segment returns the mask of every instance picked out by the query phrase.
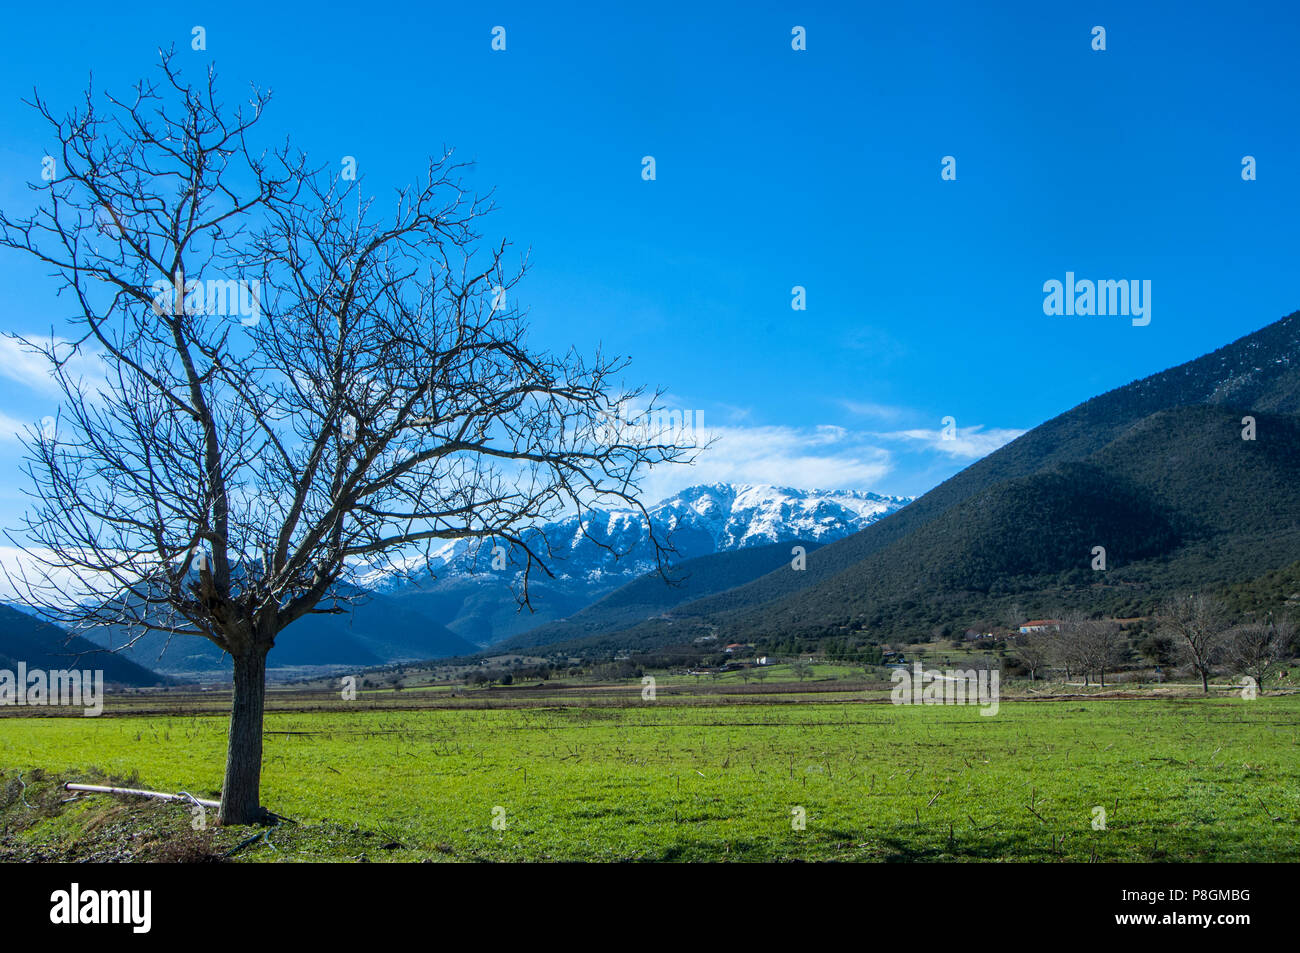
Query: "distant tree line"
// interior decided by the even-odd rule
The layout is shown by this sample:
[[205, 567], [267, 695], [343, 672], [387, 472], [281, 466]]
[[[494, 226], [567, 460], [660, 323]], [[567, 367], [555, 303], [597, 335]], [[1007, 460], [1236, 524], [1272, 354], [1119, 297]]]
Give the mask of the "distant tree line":
[[1224, 601], [1202, 593], [1186, 593], [1173, 597], [1150, 621], [1148, 634], [1139, 641], [1127, 636], [1121, 624], [1112, 619], [1090, 618], [1079, 612], [1064, 613], [1059, 626], [1020, 635], [1014, 639], [1015, 653], [1021, 668], [1033, 680], [1056, 668], [1068, 679], [1082, 677], [1086, 684], [1106, 685], [1106, 676], [1126, 665], [1135, 654], [1156, 667], [1179, 666], [1201, 681], [1204, 692], [1209, 693], [1209, 679], [1223, 671], [1252, 678], [1260, 691], [1286, 664], [1297, 647], [1293, 621], [1270, 614], [1263, 620], [1236, 621]]

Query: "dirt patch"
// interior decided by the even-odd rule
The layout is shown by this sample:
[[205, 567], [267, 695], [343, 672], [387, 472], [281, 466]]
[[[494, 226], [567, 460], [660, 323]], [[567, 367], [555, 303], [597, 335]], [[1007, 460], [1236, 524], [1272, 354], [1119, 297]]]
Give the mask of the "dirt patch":
[[69, 792], [62, 785], [67, 782], [150, 789], [138, 776], [120, 777], [93, 770], [53, 776], [38, 769], [27, 771], [0, 769], [0, 862], [189, 863], [308, 861], [362, 862], [417, 859], [427, 851], [415, 852], [391, 832], [371, 831], [334, 823], [301, 824], [286, 820], [270, 827], [219, 827], [213, 810], [197, 813], [191, 804], [137, 797]]
[[138, 778], [109, 777], [97, 771], [64, 778], [50, 776], [37, 769], [26, 773], [15, 770], [0, 771], [0, 862], [215, 862], [223, 852], [212, 827], [196, 828], [190, 808], [183, 804], [159, 802], [151, 799], [75, 794], [62, 788], [64, 780], [120, 786], [139, 786]]

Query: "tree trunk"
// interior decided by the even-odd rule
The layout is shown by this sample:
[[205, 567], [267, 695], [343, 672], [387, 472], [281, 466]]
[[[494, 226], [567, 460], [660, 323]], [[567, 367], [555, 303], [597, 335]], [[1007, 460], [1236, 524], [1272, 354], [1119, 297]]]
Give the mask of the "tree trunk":
[[1203, 692], [1208, 695], [1208, 673], [1206, 670], [1202, 669], [1201, 673], [1203, 685]]
[[260, 774], [262, 762], [262, 740], [267, 649], [254, 644], [247, 654], [234, 656], [234, 684], [225, 775], [221, 798], [220, 821], [221, 825], [236, 825], [256, 823], [264, 820], [265, 815], [260, 803]]

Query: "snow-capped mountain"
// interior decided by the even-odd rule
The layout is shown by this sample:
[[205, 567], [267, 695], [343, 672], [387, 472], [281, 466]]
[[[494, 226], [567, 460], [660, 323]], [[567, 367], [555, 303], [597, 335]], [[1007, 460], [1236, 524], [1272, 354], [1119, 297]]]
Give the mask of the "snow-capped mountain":
[[[830, 542], [859, 530], [908, 503], [910, 499], [857, 491], [833, 490], [805, 490], [765, 485], [719, 483], [692, 487], [647, 508], [656, 535], [676, 551], [673, 562], [705, 555], [792, 540]], [[589, 511], [553, 522], [540, 529], [550, 547], [552, 571], [561, 578], [594, 580], [611, 574], [631, 578], [655, 567], [648, 523], [641, 512], [628, 508]], [[443, 546], [433, 555], [434, 575], [442, 579], [457, 575], [502, 576], [493, 569], [493, 545], [456, 541]], [[362, 580], [379, 590], [403, 584], [376, 576]], [[516, 554], [508, 571], [522, 566], [522, 554]]]
[[706, 551], [691, 553], [698, 555], [797, 539], [828, 542], [856, 531], [910, 502], [907, 498], [887, 497], [868, 492], [833, 490], [803, 490], [765, 485], [715, 484], [690, 488], [656, 505], [650, 512], [653, 521], [673, 529], [706, 533], [712, 544]]

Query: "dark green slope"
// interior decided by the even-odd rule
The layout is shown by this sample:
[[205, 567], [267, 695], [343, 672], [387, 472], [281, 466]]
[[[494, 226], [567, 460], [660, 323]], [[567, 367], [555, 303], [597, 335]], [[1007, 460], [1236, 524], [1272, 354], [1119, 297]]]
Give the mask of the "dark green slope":
[[821, 547], [819, 543], [806, 541], [792, 541], [728, 552], [711, 554], [683, 561], [668, 572], [668, 581], [654, 573], [646, 574], [625, 585], [566, 619], [539, 626], [494, 646], [493, 651], [517, 651], [612, 632], [664, 613], [685, 602], [737, 586], [791, 563], [793, 546], [803, 546], [808, 554]]
[[[1121, 473], [1146, 487], [1160, 500], [1193, 516], [1203, 534], [1265, 534], [1300, 528], [1296, 478], [1300, 468], [1300, 418], [1294, 413], [1279, 414], [1204, 406], [1161, 412], [1144, 419], [1089, 459], [1099, 467]], [[1242, 439], [1242, 419], [1247, 413], [1255, 419], [1255, 440]]]
[[914, 502], [860, 532], [822, 548], [804, 573], [776, 572], [741, 587], [681, 607], [699, 616], [714, 616], [774, 602], [826, 580], [886, 548], [955, 505], [998, 482], [1034, 473], [1061, 463], [1084, 460], [1145, 419], [1162, 410], [1189, 405], [1222, 405], [1285, 413], [1300, 413], [1300, 311], [1207, 355], [1100, 395], [1041, 425], [960, 472]]
[[[724, 629], [795, 631], [814, 636], [837, 626], [883, 628], [891, 633], [996, 614], [1014, 600], [1043, 612], [1062, 607], [1134, 612], [1151, 609], [1174, 588], [1208, 586], [1248, 579], [1300, 557], [1300, 417], [1257, 413], [1258, 439], [1241, 440], [1241, 411], [1200, 405], [1163, 411], [1146, 418], [1084, 462], [1062, 464], [1041, 473], [996, 484], [952, 508], [899, 541], [816, 586], [728, 620]], [[1106, 547], [1107, 570], [1092, 570], [1093, 546]]]
[[69, 637], [62, 629], [5, 605], [0, 605], [0, 669], [16, 671], [18, 662], [25, 662], [28, 669], [57, 670], [103, 670], [106, 683], [134, 686], [149, 686], [165, 684], [165, 678], [121, 656], [104, 651], [101, 647], [80, 637]]
[[1251, 613], [1260, 619], [1272, 614], [1276, 617], [1289, 617], [1293, 620], [1300, 621], [1300, 559], [1282, 568], [1271, 571], [1251, 580], [1225, 587], [1221, 594], [1230, 610], [1239, 617]]
[[[716, 631], [724, 638], [838, 635], [862, 629], [882, 638], [895, 638], [942, 625], [958, 626], [1003, 617], [1013, 602], [1032, 614], [1049, 614], [1073, 608], [1125, 616], [1148, 612], [1179, 588], [1211, 588], [1252, 580], [1300, 558], [1300, 416], [1255, 412], [1256, 440], [1242, 440], [1242, 409], [1206, 405], [1180, 407], [1148, 415], [1083, 461], [1057, 464], [1038, 473], [995, 483], [837, 574], [783, 598], [739, 612], [701, 616], [692, 612], [704, 599], [678, 607], [672, 625], [656, 620], [581, 643], [585, 648], [652, 648], [687, 643], [698, 633]], [[1099, 572], [1091, 567], [1094, 546], [1106, 547], [1107, 569]]]

